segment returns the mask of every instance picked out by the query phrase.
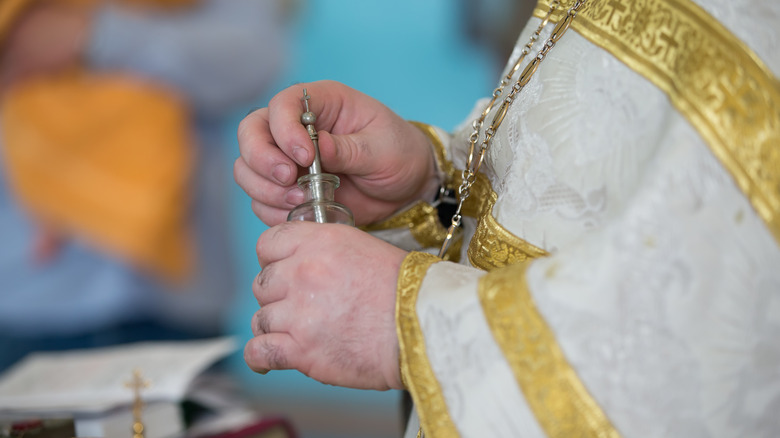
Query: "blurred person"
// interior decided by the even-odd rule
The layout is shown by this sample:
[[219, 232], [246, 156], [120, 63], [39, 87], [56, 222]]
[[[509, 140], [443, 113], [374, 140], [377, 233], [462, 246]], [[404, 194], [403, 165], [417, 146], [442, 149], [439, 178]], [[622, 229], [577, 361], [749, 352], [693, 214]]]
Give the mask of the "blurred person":
[[[408, 388], [416, 404], [407, 437], [496, 436], [776, 436], [780, 430], [780, 240], [780, 60], [780, 3], [752, 0], [542, 1], [520, 36], [492, 98], [482, 99], [453, 135], [430, 125], [407, 122], [375, 99], [334, 81], [294, 85], [245, 118], [239, 127], [240, 158], [235, 163], [233, 176], [252, 199], [254, 213], [271, 227], [256, 242], [260, 268], [252, 288], [260, 306], [252, 320], [254, 337], [245, 345], [245, 360], [256, 372], [292, 368], [327, 384], [379, 390]], [[304, 87], [315, 115], [323, 170], [342, 178], [335, 200], [349, 207], [361, 229], [335, 224], [284, 221], [289, 210], [303, 201], [295, 176], [313, 161], [314, 150], [301, 120]], [[435, 216], [443, 204], [455, 205], [443, 225]]]
[[283, 64], [284, 10], [281, 2], [262, 0], [148, 0], [106, 1], [4, 0], [0, 6], [0, 145], [3, 169], [0, 185], [0, 336], [0, 371], [32, 350], [85, 348], [146, 339], [182, 339], [222, 334], [224, 316], [233, 296], [234, 284], [227, 226], [229, 165], [223, 158], [227, 117], [264, 94]]

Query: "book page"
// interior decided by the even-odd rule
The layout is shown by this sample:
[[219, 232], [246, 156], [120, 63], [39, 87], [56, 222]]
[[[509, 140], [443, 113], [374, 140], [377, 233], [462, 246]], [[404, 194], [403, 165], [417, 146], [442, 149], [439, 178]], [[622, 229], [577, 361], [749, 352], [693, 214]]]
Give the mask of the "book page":
[[98, 349], [32, 353], [0, 377], [0, 413], [27, 411], [46, 412], [84, 412], [105, 410], [118, 405], [132, 403], [135, 394], [129, 384], [133, 380], [134, 370], [139, 370], [142, 378], [149, 383], [141, 392], [144, 401], [180, 401], [186, 393], [188, 387], [195, 377], [215, 362], [237, 349], [236, 339], [226, 337], [207, 340], [167, 342], [147, 342], [121, 345]]

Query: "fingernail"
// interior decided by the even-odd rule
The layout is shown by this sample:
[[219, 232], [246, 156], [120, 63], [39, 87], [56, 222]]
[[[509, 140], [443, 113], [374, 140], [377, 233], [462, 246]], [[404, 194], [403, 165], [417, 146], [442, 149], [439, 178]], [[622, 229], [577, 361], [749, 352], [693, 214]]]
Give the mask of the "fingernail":
[[286, 164], [277, 164], [272, 171], [272, 175], [278, 182], [282, 184], [286, 184], [292, 172], [291, 167]]
[[300, 146], [294, 146], [292, 153], [299, 165], [306, 166], [308, 162], [308, 151], [304, 148]]
[[285, 200], [288, 204], [293, 205], [298, 205], [304, 202], [304, 195], [301, 189], [296, 187], [288, 191], [286, 195]]

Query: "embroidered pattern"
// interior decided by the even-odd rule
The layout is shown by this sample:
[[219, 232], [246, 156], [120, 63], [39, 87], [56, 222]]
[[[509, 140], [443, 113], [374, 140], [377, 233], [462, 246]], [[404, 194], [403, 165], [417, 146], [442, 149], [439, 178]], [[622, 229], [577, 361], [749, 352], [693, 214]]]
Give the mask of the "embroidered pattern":
[[[713, 153], [728, 171], [780, 244], [780, 82], [753, 52], [718, 22], [695, 4], [685, 0], [606, 0], [588, 4], [572, 23], [572, 27], [595, 44], [603, 48], [664, 91], [672, 103], [689, 121], [706, 141]], [[551, 1], [541, 0], [534, 13], [538, 18], [544, 14]], [[571, 4], [573, 0], [563, 0], [562, 5]]]
[[405, 259], [400, 269], [397, 288], [396, 312], [397, 332], [399, 343], [402, 380], [411, 394], [414, 401], [421, 424], [428, 437], [452, 437], [458, 434], [447, 408], [441, 388], [430, 365], [426, 351], [424, 338], [416, 310], [417, 298], [422, 281], [429, 267], [440, 260], [435, 256], [426, 253], [412, 252]]
[[469, 260], [473, 266], [488, 271], [515, 263], [521, 262], [548, 255], [546, 251], [533, 245], [514, 235], [500, 225], [492, 215], [493, 208], [498, 196], [492, 191], [488, 199], [487, 206], [480, 216], [478, 225], [474, 236], [470, 242], [467, 251]]
[[506, 357], [531, 409], [540, 425], [549, 437], [618, 437], [619, 435], [601, 409], [592, 398], [565, 357], [557, 343], [555, 336], [538, 311], [529, 292], [525, 276], [527, 264], [520, 263], [490, 272], [479, 280], [479, 295], [483, 310], [494, 337]]

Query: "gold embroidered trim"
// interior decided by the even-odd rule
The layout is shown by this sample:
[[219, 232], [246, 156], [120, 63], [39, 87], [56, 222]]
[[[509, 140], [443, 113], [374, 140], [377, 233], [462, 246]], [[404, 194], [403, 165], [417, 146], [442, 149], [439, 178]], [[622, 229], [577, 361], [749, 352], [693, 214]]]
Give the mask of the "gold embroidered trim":
[[[437, 209], [423, 201], [419, 201], [407, 209], [381, 222], [360, 227], [363, 230], [369, 232], [386, 230], [396, 228], [408, 228], [416, 242], [423, 247], [439, 247], [447, 235], [447, 229], [439, 222]], [[445, 174], [446, 183], [451, 180], [454, 170], [452, 163], [447, 158], [447, 154], [443, 144], [432, 126], [418, 122], [408, 122], [423, 132], [429, 140], [435, 153], [437, 166], [441, 173]], [[455, 247], [448, 251], [448, 256], [458, 255]], [[447, 258], [457, 260], [456, 256]]]
[[533, 245], [511, 233], [500, 225], [493, 216], [492, 211], [498, 196], [491, 191], [486, 208], [480, 216], [475, 234], [470, 242], [467, 250], [468, 258], [473, 266], [487, 271], [547, 255], [546, 251]]
[[379, 223], [367, 225], [360, 228], [368, 232], [397, 228], [408, 228], [415, 240], [424, 247], [435, 247], [439, 246], [446, 236], [447, 231], [441, 224], [438, 218], [437, 210], [429, 204], [423, 201], [419, 201], [410, 208]]
[[420, 422], [427, 436], [432, 437], [449, 437], [458, 436], [457, 430], [449, 414], [441, 388], [428, 360], [424, 338], [416, 310], [417, 298], [422, 281], [429, 267], [440, 260], [431, 254], [416, 252], [412, 252], [404, 260], [400, 269], [397, 287], [396, 318], [397, 334], [399, 339], [401, 376], [415, 403]]
[[[571, 25], [574, 29], [595, 44], [603, 48], [664, 91], [677, 109], [697, 130], [766, 224], [776, 241], [780, 244], [780, 82], [754, 52], [710, 15], [692, 2], [684, 0], [646, 0], [624, 1], [611, 0], [588, 3]], [[541, 0], [534, 12], [539, 18], [549, 5], [550, 0]], [[573, 0], [563, 0], [562, 4], [566, 7]]]
[[[423, 132], [432, 144], [438, 167], [441, 173], [443, 173], [447, 179], [451, 179], [454, 173], [454, 168], [452, 163], [449, 159], [445, 148], [435, 129], [430, 125], [415, 121], [410, 121], [408, 122]], [[444, 181], [445, 185], [448, 181]]]
[[[512, 234], [501, 226], [492, 215], [492, 210], [497, 198], [487, 177], [483, 174], [478, 174], [477, 179], [471, 190], [471, 194], [464, 204], [463, 215], [478, 219], [478, 225], [474, 236], [469, 243], [468, 256], [472, 265], [480, 269], [489, 270], [509, 264], [546, 255], [545, 251]], [[439, 247], [446, 236], [447, 231], [439, 221], [436, 209], [427, 203], [421, 201], [408, 209], [379, 223], [362, 226], [362, 230], [369, 232], [397, 228], [408, 228], [415, 240], [424, 247]], [[456, 172], [444, 155], [439, 155], [437, 159], [448, 164], [447, 170], [451, 176], [449, 187], [459, 187], [463, 177]], [[450, 246], [445, 259], [457, 261], [464, 240], [460, 238]], [[410, 122], [422, 129], [426, 129], [429, 134], [435, 136], [434, 128], [415, 122]], [[438, 149], [444, 154], [443, 146], [439, 143]]]
[[[473, 266], [487, 271], [510, 264], [548, 255], [546, 251], [516, 236], [501, 226], [493, 216], [493, 208], [497, 200], [497, 195], [493, 190], [489, 180], [482, 174], [478, 174], [476, 182], [472, 187], [471, 194], [464, 205], [463, 215], [478, 218], [478, 224], [474, 235], [469, 243], [467, 251], [468, 259]], [[454, 180], [455, 187], [460, 184], [461, 176], [457, 175]]]
[[525, 274], [528, 263], [520, 263], [493, 271], [481, 278], [479, 284], [479, 296], [484, 313], [494, 337], [508, 361], [529, 405], [540, 425], [549, 437], [618, 437], [619, 435], [599, 406], [594, 401], [557, 345], [555, 336], [538, 311], [529, 292]]

